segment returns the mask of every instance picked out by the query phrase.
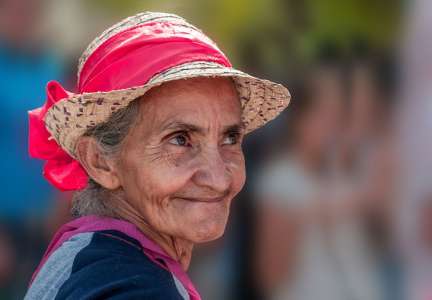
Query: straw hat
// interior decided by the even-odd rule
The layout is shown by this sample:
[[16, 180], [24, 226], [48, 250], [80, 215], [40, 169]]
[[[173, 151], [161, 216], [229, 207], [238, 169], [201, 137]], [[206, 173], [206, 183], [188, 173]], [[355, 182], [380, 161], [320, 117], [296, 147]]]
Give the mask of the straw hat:
[[[287, 89], [281, 85], [265, 80], [256, 78], [240, 71], [216, 63], [205, 61], [191, 61], [168, 69], [156, 74], [144, 85], [104, 92], [94, 92], [78, 94], [74, 94], [56, 103], [46, 114], [45, 121], [48, 130], [60, 145], [71, 155], [75, 157], [75, 146], [78, 138], [90, 127], [106, 121], [113, 112], [126, 106], [133, 100], [141, 96], [152, 88], [168, 81], [203, 76], [228, 76], [233, 78], [237, 89], [243, 110], [242, 118], [248, 132], [260, 127], [278, 115], [289, 103], [290, 95]], [[155, 13], [140, 13], [116, 24], [104, 32], [91, 43], [80, 58], [78, 70], [78, 78], [85, 63], [95, 49], [118, 33], [139, 25], [156, 21], [161, 23], [166, 22], [176, 23], [187, 26], [193, 30], [198, 30], [179, 17], [171, 14]]]
[[42, 155], [36, 147], [42, 147], [40, 136], [53, 140], [74, 159], [76, 142], [88, 129], [109, 119], [113, 112], [125, 107], [132, 101], [143, 95], [152, 88], [169, 81], [198, 77], [232, 77], [242, 106], [242, 117], [247, 133], [263, 125], [274, 118], [289, 104], [290, 94], [285, 87], [267, 80], [257, 78], [235, 69], [217, 45], [198, 29], [179, 16], [165, 13], [144, 12], [125, 19], [106, 30], [89, 45], [80, 58], [78, 68], [77, 94], [65, 90], [56, 82], [50, 82], [47, 87], [47, 103], [43, 107], [30, 112], [31, 123], [29, 127], [37, 127], [37, 121], [43, 121], [49, 135], [35, 134], [40, 139], [29, 146], [33, 149], [33, 156], [48, 159], [46, 154]]

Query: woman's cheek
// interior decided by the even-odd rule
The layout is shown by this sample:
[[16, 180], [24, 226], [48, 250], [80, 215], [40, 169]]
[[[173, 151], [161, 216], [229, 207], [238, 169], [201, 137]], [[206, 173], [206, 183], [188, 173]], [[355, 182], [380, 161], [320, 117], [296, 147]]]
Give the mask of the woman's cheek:
[[163, 192], [164, 196], [168, 197], [172, 194], [177, 192], [187, 185], [193, 175], [194, 165], [192, 160], [188, 159], [185, 154], [182, 154], [178, 156], [171, 156], [169, 162], [153, 167], [152, 174], [148, 174], [151, 176], [155, 176], [156, 178], [155, 182], [159, 183], [158, 190]]
[[225, 161], [228, 171], [230, 172], [233, 179], [233, 189], [236, 195], [242, 189], [245, 183], [246, 177], [245, 163], [244, 156], [242, 152], [236, 152], [234, 153], [230, 153], [230, 155], [226, 157]]

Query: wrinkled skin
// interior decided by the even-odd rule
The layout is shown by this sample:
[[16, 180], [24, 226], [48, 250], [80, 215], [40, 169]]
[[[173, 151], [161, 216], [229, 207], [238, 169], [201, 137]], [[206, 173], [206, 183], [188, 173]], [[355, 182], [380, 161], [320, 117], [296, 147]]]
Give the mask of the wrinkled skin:
[[103, 155], [92, 138], [83, 137], [77, 145], [79, 159], [92, 178], [107, 189], [115, 191], [116, 199], [111, 204], [120, 217], [133, 223], [158, 244], [170, 255], [179, 261], [185, 270], [189, 266], [193, 244], [214, 240], [223, 234], [228, 219], [231, 201], [242, 188], [245, 181], [245, 164], [241, 146], [244, 130], [241, 120], [241, 107], [233, 82], [228, 78], [198, 78], [170, 82], [153, 89], [140, 99], [139, 115], [122, 143], [120, 153], [113, 159]]
[[233, 85], [229, 79], [205, 79], [201, 78], [172, 82], [152, 91], [143, 101], [148, 101], [140, 109], [139, 120], [129, 133], [124, 142], [118, 166], [119, 178], [127, 198], [152, 227], [163, 233], [197, 243], [216, 239], [223, 234], [229, 213], [230, 204], [233, 198], [243, 187], [245, 179], [245, 167], [241, 144], [242, 137], [241, 110], [238, 98]]

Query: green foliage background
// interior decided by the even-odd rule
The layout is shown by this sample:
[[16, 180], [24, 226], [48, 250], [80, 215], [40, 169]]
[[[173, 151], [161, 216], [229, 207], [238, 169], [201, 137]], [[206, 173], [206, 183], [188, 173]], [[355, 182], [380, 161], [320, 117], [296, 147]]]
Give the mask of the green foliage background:
[[373, 51], [387, 51], [393, 48], [400, 30], [399, 26], [401, 19], [401, 5], [400, 1], [382, 0], [378, 1], [368, 0], [223, 0], [216, 1], [202, 0], [90, 0], [86, 2], [90, 9], [102, 9], [120, 18], [145, 10], [172, 12], [183, 16], [209, 34], [228, 55], [235, 64], [249, 71], [270, 72], [277, 77], [307, 65], [318, 55], [323, 44], [327, 44], [342, 55], [350, 55], [359, 41]]

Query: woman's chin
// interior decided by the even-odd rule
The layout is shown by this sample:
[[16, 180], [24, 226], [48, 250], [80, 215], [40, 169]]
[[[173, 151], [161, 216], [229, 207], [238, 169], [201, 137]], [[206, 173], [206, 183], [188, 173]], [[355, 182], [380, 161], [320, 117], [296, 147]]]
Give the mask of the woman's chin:
[[181, 203], [188, 207], [182, 210], [182, 214], [177, 216], [183, 220], [180, 228], [184, 237], [194, 243], [201, 243], [211, 241], [221, 237], [224, 233], [229, 215], [229, 207], [230, 201], [228, 200], [212, 203], [196, 202]]
[[224, 234], [227, 221], [227, 216], [219, 216], [213, 219], [208, 219], [198, 223], [191, 230], [191, 236], [190, 238], [192, 242], [197, 243], [202, 243], [212, 241], [219, 238]]
[[195, 233], [192, 239], [192, 242], [197, 244], [199, 243], [203, 243], [212, 241], [217, 239], [221, 237], [224, 233], [224, 229], [222, 230], [209, 232], [205, 232], [201, 231]]

